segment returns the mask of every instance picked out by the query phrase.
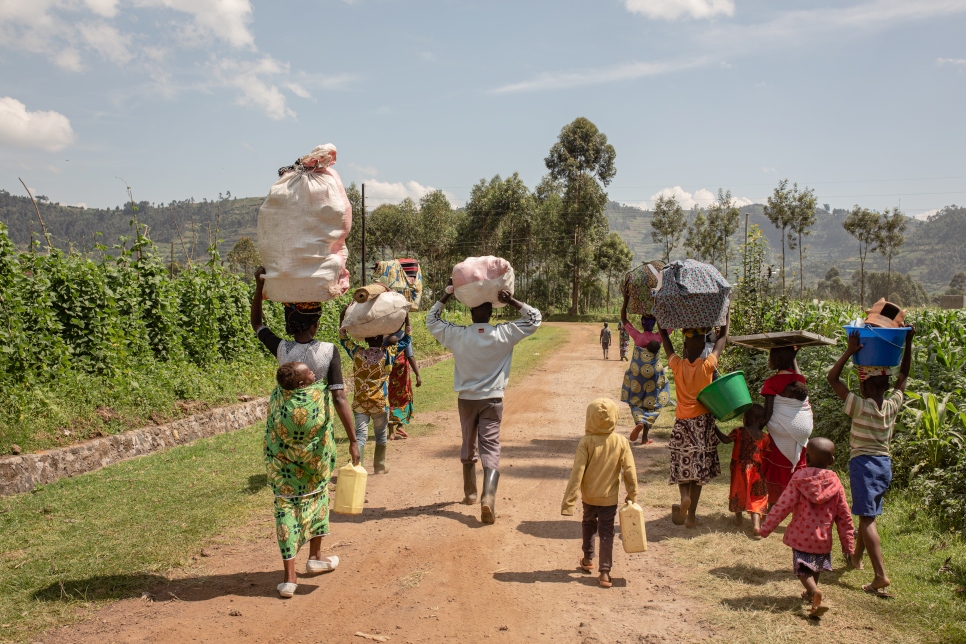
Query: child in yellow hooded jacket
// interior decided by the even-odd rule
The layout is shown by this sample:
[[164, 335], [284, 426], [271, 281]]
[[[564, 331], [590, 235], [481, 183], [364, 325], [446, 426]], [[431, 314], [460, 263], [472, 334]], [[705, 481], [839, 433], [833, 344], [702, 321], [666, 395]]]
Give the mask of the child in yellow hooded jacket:
[[570, 478], [561, 508], [561, 515], [573, 516], [579, 488], [582, 499], [583, 513], [582, 525], [583, 537], [583, 554], [578, 567], [587, 572], [592, 572], [594, 553], [594, 536], [600, 535], [599, 585], [610, 588], [615, 520], [620, 489], [620, 481], [623, 476], [628, 501], [637, 501], [637, 478], [635, 465], [629, 442], [624, 436], [614, 433], [618, 421], [619, 409], [617, 403], [607, 398], [599, 398], [587, 407], [585, 433], [578, 445]]

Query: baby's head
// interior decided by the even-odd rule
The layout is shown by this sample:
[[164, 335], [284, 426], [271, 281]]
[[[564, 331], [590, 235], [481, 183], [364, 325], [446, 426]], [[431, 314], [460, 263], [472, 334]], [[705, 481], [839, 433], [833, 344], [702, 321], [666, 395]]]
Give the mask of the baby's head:
[[755, 403], [743, 414], [743, 424], [745, 428], [749, 428], [758, 429], [762, 426], [765, 414], [765, 410], [762, 405]]
[[769, 368], [775, 370], [790, 370], [793, 368], [797, 350], [795, 347], [790, 346], [786, 347], [780, 347], [772, 348], [769, 353]]
[[788, 384], [782, 391], [782, 397], [803, 401], [807, 400], [808, 396], [808, 389], [805, 383], [796, 381]]
[[835, 444], [830, 440], [823, 437], [810, 438], [806, 447], [806, 462], [807, 466], [821, 469], [826, 469], [833, 464], [835, 460], [834, 456]]
[[276, 373], [276, 379], [279, 386], [286, 390], [293, 390], [306, 387], [314, 383], [316, 380], [314, 372], [304, 363], [300, 362], [290, 362], [280, 366]]

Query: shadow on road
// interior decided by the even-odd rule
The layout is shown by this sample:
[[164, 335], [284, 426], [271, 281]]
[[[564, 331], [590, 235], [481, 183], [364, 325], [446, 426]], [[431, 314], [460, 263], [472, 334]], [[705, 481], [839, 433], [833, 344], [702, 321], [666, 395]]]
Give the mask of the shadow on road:
[[[558, 569], [554, 570], [518, 572], [496, 572], [493, 576], [496, 581], [504, 582], [529, 584], [536, 583], [577, 583], [589, 586], [598, 586], [598, 580], [596, 575], [584, 574], [575, 570]], [[628, 586], [625, 578], [612, 577], [612, 583], [614, 588], [622, 588]]]

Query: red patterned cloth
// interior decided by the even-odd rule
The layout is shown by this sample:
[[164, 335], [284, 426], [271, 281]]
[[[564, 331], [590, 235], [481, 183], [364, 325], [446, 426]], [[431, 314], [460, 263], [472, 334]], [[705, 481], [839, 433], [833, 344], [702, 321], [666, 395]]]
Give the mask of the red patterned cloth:
[[759, 441], [755, 441], [748, 430], [742, 427], [737, 427], [729, 435], [733, 442], [731, 466], [731, 479], [729, 501], [729, 512], [749, 512], [763, 514], [768, 502], [768, 490], [761, 473], [762, 455], [763, 450], [770, 442], [769, 436], [763, 435]]
[[767, 484], [768, 490], [768, 503], [775, 504], [791, 479], [795, 471], [805, 467], [805, 450], [802, 450], [799, 461], [794, 466], [777, 447], [769, 435], [767, 443], [763, 446], [762, 455], [762, 474]]
[[766, 537], [773, 532], [789, 513], [793, 513], [793, 518], [785, 532], [783, 543], [795, 550], [806, 553], [823, 554], [832, 552], [832, 524], [836, 525], [843, 552], [854, 553], [854, 528], [844, 489], [837, 475], [830, 470], [806, 467], [795, 473], [786, 489], [761, 526], [761, 536]]

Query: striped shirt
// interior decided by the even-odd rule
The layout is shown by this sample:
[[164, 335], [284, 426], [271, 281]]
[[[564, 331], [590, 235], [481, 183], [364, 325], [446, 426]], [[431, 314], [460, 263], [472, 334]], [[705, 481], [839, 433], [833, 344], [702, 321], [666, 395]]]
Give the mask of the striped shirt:
[[890, 456], [889, 445], [903, 400], [903, 392], [898, 390], [883, 400], [881, 410], [873, 399], [864, 399], [850, 392], [845, 402], [845, 413], [853, 419], [850, 434], [850, 458], [865, 455], [873, 455]]

